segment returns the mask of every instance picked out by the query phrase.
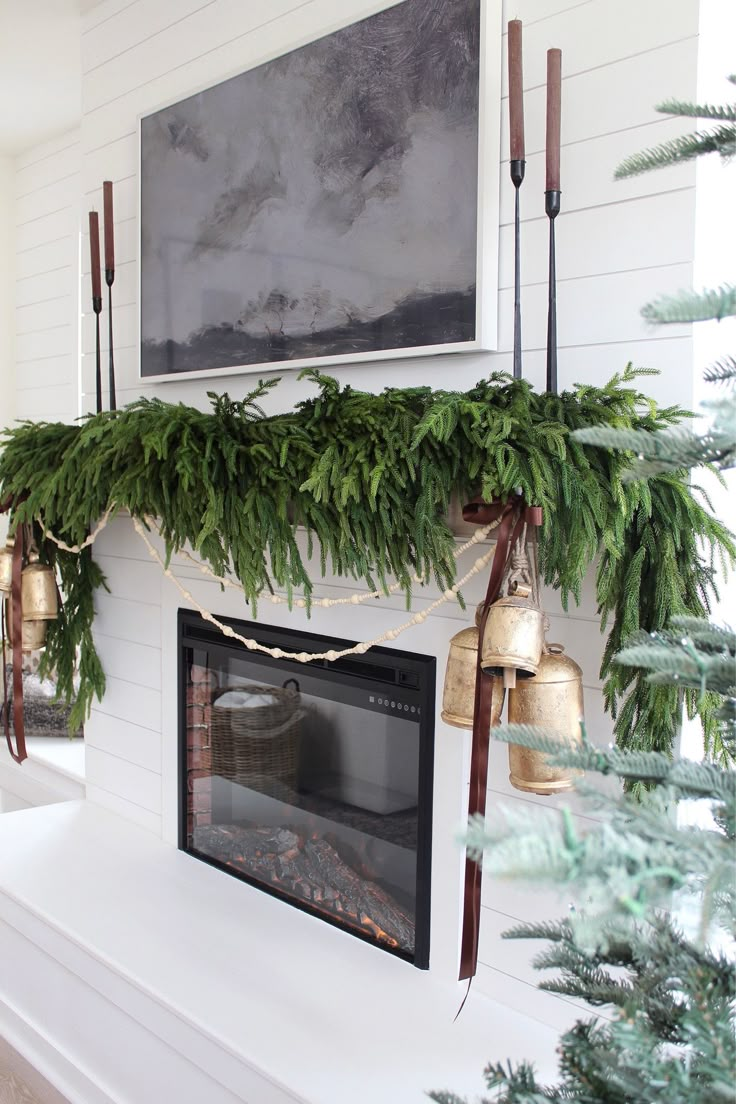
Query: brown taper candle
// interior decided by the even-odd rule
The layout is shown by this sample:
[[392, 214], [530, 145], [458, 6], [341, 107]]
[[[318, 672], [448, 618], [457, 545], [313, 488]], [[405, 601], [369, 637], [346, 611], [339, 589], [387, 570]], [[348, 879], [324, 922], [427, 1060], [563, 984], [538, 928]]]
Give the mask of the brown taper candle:
[[115, 264], [114, 257], [114, 232], [113, 209], [113, 186], [112, 181], [103, 181], [104, 230], [104, 262], [106, 271], [114, 271]]
[[99, 220], [97, 211], [91, 211], [89, 215], [90, 250], [92, 295], [93, 299], [97, 299], [101, 298], [100, 242], [99, 233]]
[[546, 128], [546, 191], [560, 191], [560, 135], [561, 113], [561, 50], [556, 48], [547, 50], [547, 105]]
[[525, 160], [523, 97], [522, 34], [522, 21], [517, 19], [509, 21], [508, 26], [509, 117], [510, 125], [510, 160]]

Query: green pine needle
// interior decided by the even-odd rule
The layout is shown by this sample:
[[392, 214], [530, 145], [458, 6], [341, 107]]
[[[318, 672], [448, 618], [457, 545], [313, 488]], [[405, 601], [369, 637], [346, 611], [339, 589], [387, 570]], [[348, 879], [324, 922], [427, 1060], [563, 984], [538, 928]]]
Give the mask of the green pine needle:
[[721, 288], [705, 290], [701, 292], [683, 291], [675, 295], [664, 296], [645, 306], [641, 312], [646, 320], [662, 324], [687, 324], [698, 321], [719, 320], [736, 315], [736, 287], [724, 284]]
[[727, 383], [736, 382], [736, 357], [730, 356], [726, 356], [715, 362], [704, 371], [704, 378], [707, 382], [722, 383]]
[[706, 153], [718, 152], [724, 159], [731, 157], [736, 151], [736, 125], [723, 125], [711, 131], [699, 132], [679, 137], [625, 159], [616, 169], [614, 175], [615, 179], [624, 179], [656, 169], [666, 168], [679, 163], [689, 162]]
[[686, 118], [705, 118], [730, 122], [736, 122], [736, 106], [728, 105], [693, 104], [675, 99], [671, 99], [657, 105], [655, 110], [661, 113]]

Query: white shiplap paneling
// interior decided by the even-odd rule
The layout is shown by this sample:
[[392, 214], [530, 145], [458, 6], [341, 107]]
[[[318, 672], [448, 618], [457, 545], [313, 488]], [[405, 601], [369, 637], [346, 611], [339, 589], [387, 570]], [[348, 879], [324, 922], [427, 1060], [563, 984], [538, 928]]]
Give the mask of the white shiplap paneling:
[[72, 420], [79, 414], [79, 263], [81, 184], [81, 159], [79, 133], [72, 131], [25, 153], [17, 162], [15, 214], [16, 232], [16, 329], [15, 348], [17, 400], [16, 418]]

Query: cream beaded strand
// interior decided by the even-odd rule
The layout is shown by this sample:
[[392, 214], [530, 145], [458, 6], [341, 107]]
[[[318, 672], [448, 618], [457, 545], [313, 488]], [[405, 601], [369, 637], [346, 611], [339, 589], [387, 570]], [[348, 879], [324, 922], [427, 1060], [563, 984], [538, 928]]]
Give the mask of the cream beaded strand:
[[[195, 607], [203, 618], [218, 628], [226, 637], [236, 639], [248, 649], [267, 654], [277, 659], [281, 658], [292, 659], [302, 663], [320, 660], [334, 661], [349, 655], [363, 654], [373, 647], [395, 639], [406, 630], [425, 621], [428, 615], [447, 602], [456, 599], [457, 593], [472, 577], [488, 565], [496, 549], [491, 549], [476, 560], [470, 570], [451, 588], [447, 590], [425, 610], [417, 613], [410, 619], [396, 629], [392, 629], [373, 639], [339, 651], [331, 649], [323, 653], [290, 652], [277, 648], [270, 648], [251, 638], [244, 637], [230, 626], [223, 623], [201, 605], [166, 566], [158, 551], [151, 542], [144, 526], [137, 518], [133, 517], [133, 524], [151, 556], [161, 567], [165, 576], [171, 580], [185, 599]], [[472, 539], [467, 544], [478, 543]]]
[[[329, 607], [346, 604], [358, 605], [367, 600], [385, 597], [387, 593], [381, 589], [370, 592], [360, 592], [340, 598], [313, 598], [310, 604], [319, 607]], [[243, 592], [242, 584], [227, 577], [217, 575], [205, 564], [198, 560], [183, 548], [177, 554], [185, 558], [202, 573], [220, 584]], [[457, 560], [466, 551], [475, 544], [482, 542], [500, 522], [494, 522], [476, 531], [467, 542], [453, 551], [453, 558]], [[274, 604], [288, 604], [289, 600], [276, 594], [271, 594], [268, 600]], [[389, 594], [394, 594], [402, 589], [402, 584], [396, 581], [387, 588]], [[147, 517], [145, 522], [160, 537], [160, 532], [153, 518]], [[299, 608], [305, 608], [308, 604], [306, 599], [300, 598], [291, 603]], [[423, 583], [421, 576], [415, 574], [413, 580], [417, 583]]]
[[112, 503], [108, 508], [96, 526], [82, 543], [77, 545], [71, 546], [58, 538], [46, 528], [40, 516], [38, 515], [36, 519], [43, 532], [44, 536], [63, 550], [74, 554], [78, 554], [86, 548], [92, 545], [96, 539], [105, 528], [112, 514], [116, 508], [116, 504]]
[[[324, 653], [312, 654], [304, 652], [294, 653], [264, 646], [254, 639], [243, 637], [230, 626], [220, 621], [200, 604], [175, 576], [150, 540], [144, 526], [136, 517], [132, 517], [133, 525], [152, 558], [159, 564], [165, 576], [171, 580], [185, 599], [195, 607], [203, 618], [215, 626], [226, 636], [237, 640], [248, 649], [268, 654], [275, 658], [293, 659], [303, 663], [324, 659], [331, 661], [355, 654], [362, 654], [373, 647], [395, 639], [406, 630], [425, 621], [428, 615], [448, 601], [455, 600], [460, 589], [489, 563], [494, 553], [494, 548], [477, 559], [469, 571], [457, 582], [424, 610], [417, 613], [397, 628], [388, 631], [376, 638], [339, 651], [331, 649]], [[108, 508], [96, 527], [82, 543], [70, 546], [50, 532], [39, 517], [37, 521], [41, 527], [45, 537], [67, 552], [78, 554], [93, 543], [106, 526], [116, 507], [113, 502]], [[361, 592], [339, 598], [314, 598], [311, 605], [327, 607], [345, 604], [359, 604], [369, 599], [384, 597], [385, 591], [379, 590], [371, 592]], [[244, 592], [242, 584], [224, 576], [219, 576], [206, 565], [182, 548], [179, 553], [206, 575], [222, 585]], [[453, 558], [457, 560], [469, 548], [485, 539], [500, 522], [494, 522], [478, 530], [462, 545], [453, 551]], [[153, 517], [146, 517], [146, 524], [160, 537], [160, 531]], [[272, 593], [269, 600], [275, 604], [288, 604], [288, 599]], [[391, 595], [402, 589], [402, 583], [396, 582], [386, 589]], [[294, 604], [301, 609], [308, 605], [305, 598], [299, 598]], [[415, 574], [414, 582], [423, 583], [421, 576]]]
[[[82, 543], [71, 547], [46, 528], [40, 516], [36, 519], [46, 537], [63, 550], [77, 555], [87, 547], [91, 546], [99, 535], [103, 531], [116, 507], [114, 502], [107, 510], [96, 527]], [[310, 605], [326, 607], [348, 604], [358, 605], [369, 599], [385, 597], [384, 590], [376, 590], [372, 592], [358, 592], [348, 596], [337, 598], [313, 598]], [[180, 549], [177, 554], [185, 558], [202, 573], [222, 585], [245, 593], [241, 583], [226, 576], [219, 576], [205, 564], [197, 559], [184, 549]], [[476, 531], [465, 543], [454, 550], [452, 554], [455, 561], [475, 544], [482, 542], [498, 525], [500, 521], [495, 521]], [[271, 594], [268, 599], [274, 604], [288, 604], [289, 600], [276, 594]], [[145, 520], [148, 526], [160, 537], [160, 530], [152, 517], [147, 516]], [[387, 588], [390, 595], [402, 590], [402, 583], [396, 582]], [[300, 598], [291, 603], [299, 608], [305, 608], [308, 604], [306, 599]], [[423, 583], [421, 576], [415, 574], [413, 580], [417, 583]], [[445, 592], [450, 601], [451, 590]]]

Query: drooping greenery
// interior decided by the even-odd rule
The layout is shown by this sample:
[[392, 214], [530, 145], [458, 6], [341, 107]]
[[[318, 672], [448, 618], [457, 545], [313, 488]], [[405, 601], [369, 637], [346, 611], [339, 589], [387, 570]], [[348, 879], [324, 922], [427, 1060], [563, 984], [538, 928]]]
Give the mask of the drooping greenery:
[[[544, 509], [540, 564], [546, 581], [560, 589], [564, 603], [579, 597], [582, 578], [598, 554], [597, 594], [602, 618], [612, 628], [603, 668], [608, 705], [615, 710], [629, 689], [617, 722], [620, 742], [669, 750], [675, 730], [673, 688], [655, 686], [610, 661], [624, 639], [639, 629], [655, 630], [676, 614], [703, 615], [712, 591], [712, 556], [735, 556], [731, 535], [690, 488], [683, 472], [627, 484], [624, 477], [630, 458], [577, 443], [570, 434], [584, 425], [652, 430], [673, 425], [685, 415], [675, 408], [659, 409], [636, 388], [637, 373], [629, 368], [603, 388], [582, 385], [560, 395], [534, 393], [528, 383], [497, 374], [464, 393], [393, 388], [375, 396], [339, 386], [333, 378], [311, 372], [318, 394], [287, 414], [265, 417], [257, 402], [274, 383], [262, 384], [242, 403], [213, 395], [211, 412], [144, 398], [117, 412], [93, 416], [76, 426], [30, 422], [8, 432], [0, 463], [2, 494], [18, 496], [13, 522], [38, 518], [68, 544], [79, 543], [111, 502], [137, 516], [157, 516], [170, 552], [189, 543], [218, 575], [232, 566], [256, 615], [258, 598], [275, 587], [301, 591], [309, 602], [315, 570], [300, 554], [294, 529], [304, 526], [324, 569], [380, 587], [396, 576], [410, 599], [415, 574], [446, 587], [454, 582], [453, 538], [445, 519], [451, 496], [507, 497], [516, 490]], [[71, 688], [75, 648], [82, 649], [77, 715], [105, 688], [90, 634], [94, 589], [102, 580], [88, 552], [83, 557], [56, 552], [67, 596], [64, 619], [50, 628], [45, 664], [57, 667], [65, 695]]]

